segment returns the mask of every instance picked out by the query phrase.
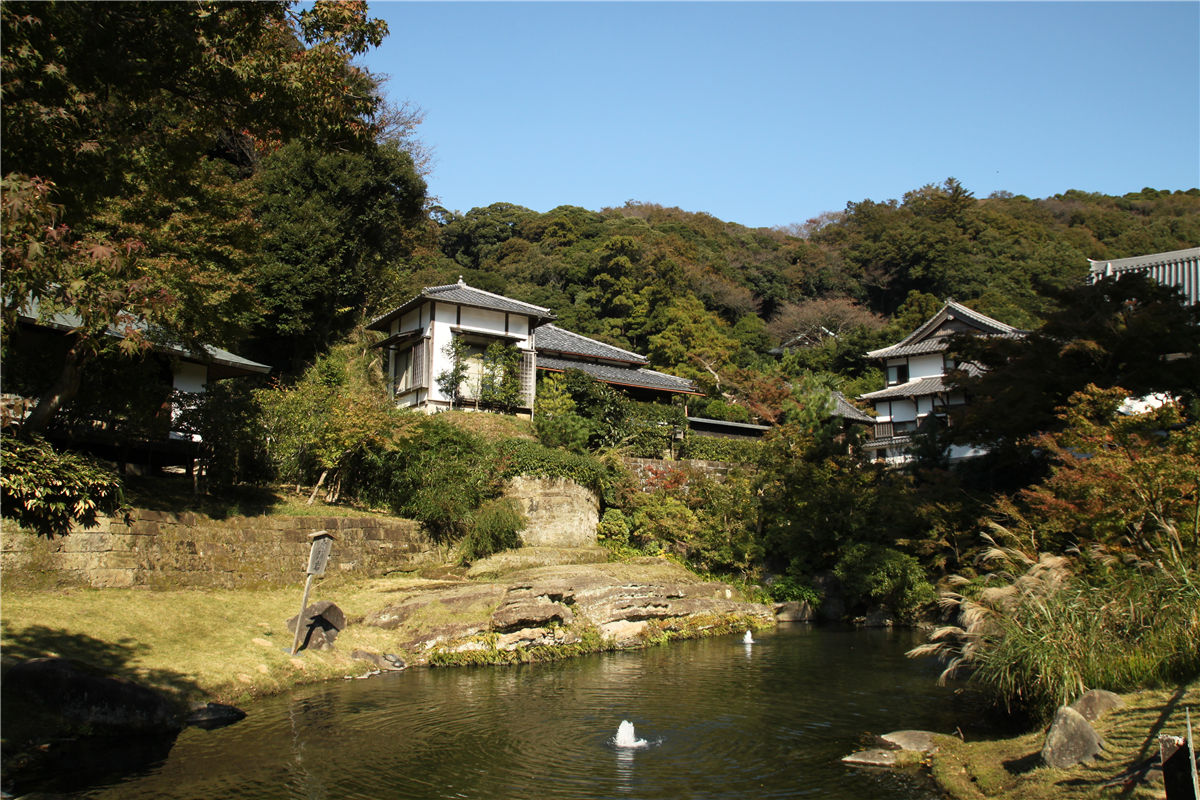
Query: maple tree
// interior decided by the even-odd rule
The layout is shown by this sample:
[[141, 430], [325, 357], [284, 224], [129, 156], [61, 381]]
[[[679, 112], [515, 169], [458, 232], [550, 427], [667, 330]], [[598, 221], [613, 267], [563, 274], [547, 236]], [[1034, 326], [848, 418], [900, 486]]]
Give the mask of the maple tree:
[[155, 336], [196, 348], [201, 341], [223, 344], [255, 315], [257, 300], [250, 270], [257, 238], [252, 210], [256, 189], [248, 179], [261, 155], [298, 136], [345, 151], [372, 147], [380, 103], [372, 77], [351, 65], [351, 58], [382, 41], [387, 26], [367, 17], [365, 2], [319, 2], [300, 12], [290, 2], [212, 3], [194, 1], [168, 4], [5, 3], [0, 9], [3, 27], [4, 269], [3, 327], [6, 340], [15, 332], [19, 311], [47, 316], [66, 311], [79, 318], [58, 377], [44, 393], [22, 430], [35, 433], [73, 396], [87, 362], [114, 347], [128, 354], [144, 349]]

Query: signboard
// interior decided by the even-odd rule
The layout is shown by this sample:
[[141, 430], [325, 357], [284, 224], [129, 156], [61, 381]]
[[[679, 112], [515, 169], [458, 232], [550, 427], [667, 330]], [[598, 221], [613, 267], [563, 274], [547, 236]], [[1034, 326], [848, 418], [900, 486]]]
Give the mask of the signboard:
[[306, 574], [313, 575], [323, 575], [325, 571], [334, 538], [324, 531], [309, 535], [313, 540]]
[[314, 576], [324, 575], [333, 541], [333, 537], [328, 531], [322, 530], [307, 535], [312, 541], [307, 571], [307, 577], [299, 615], [296, 618], [296, 629], [291, 652], [294, 656], [299, 648], [302, 632], [304, 628], [304, 613], [308, 605], [308, 600]]

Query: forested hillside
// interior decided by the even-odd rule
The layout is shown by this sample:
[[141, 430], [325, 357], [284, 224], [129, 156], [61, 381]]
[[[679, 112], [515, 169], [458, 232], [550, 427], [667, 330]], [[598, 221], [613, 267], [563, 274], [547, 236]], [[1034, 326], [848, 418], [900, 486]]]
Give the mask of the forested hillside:
[[838, 338], [793, 356], [789, 372], [815, 368], [852, 391], [868, 366], [858, 358], [863, 351], [906, 333], [949, 297], [1018, 327], [1032, 328], [1056, 308], [1047, 292], [1079, 285], [1088, 271], [1087, 259], [1116, 258], [1188, 247], [1200, 242], [1200, 190], [1162, 192], [1149, 189], [1119, 197], [1072, 191], [1041, 200], [1001, 193], [980, 200], [954, 179], [913, 190], [899, 200], [862, 200], [788, 230], [752, 229], [702, 213], [632, 201], [621, 207], [593, 211], [565, 205], [543, 214], [503, 202], [457, 215], [438, 210], [432, 220], [424, 247], [379, 310], [426, 286], [463, 278], [472, 285], [554, 309], [564, 327], [649, 355], [656, 366], [700, 381], [708, 389], [726, 392], [752, 381], [744, 370], [775, 371], [767, 351], [798, 336], [807, 344], [819, 344], [832, 331]]

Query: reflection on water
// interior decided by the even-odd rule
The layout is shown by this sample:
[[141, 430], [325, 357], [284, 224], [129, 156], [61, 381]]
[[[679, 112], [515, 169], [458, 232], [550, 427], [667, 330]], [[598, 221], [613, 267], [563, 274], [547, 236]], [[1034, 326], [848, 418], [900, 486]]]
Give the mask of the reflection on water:
[[[935, 686], [936, 666], [902, 656], [917, 640], [907, 631], [851, 631], [787, 627], [759, 634], [752, 648], [744, 646], [741, 635], [674, 644], [641, 652], [605, 654], [546, 665], [405, 671], [376, 678], [312, 687], [249, 707], [246, 721], [216, 731], [186, 730], [166, 761], [149, 772], [75, 797], [118, 798], [543, 798], [918, 798], [935, 796], [915, 779], [844, 767], [838, 759], [861, 745], [865, 734], [910, 727], [951, 733], [956, 727], [950, 690]], [[626, 719], [647, 747], [617, 747], [614, 733]]]

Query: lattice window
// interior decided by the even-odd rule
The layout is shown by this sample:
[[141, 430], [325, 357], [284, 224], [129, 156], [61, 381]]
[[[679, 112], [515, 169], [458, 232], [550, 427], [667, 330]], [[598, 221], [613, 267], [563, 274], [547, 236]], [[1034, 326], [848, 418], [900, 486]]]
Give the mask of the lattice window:
[[425, 339], [420, 339], [413, 347], [411, 351], [412, 355], [412, 377], [411, 384], [412, 388], [428, 388], [427, 383], [428, 366], [427, 363], [427, 343]]
[[536, 381], [536, 354], [531, 351], [524, 351], [521, 358], [520, 367], [521, 403], [524, 407], [532, 408], [534, 404]]

